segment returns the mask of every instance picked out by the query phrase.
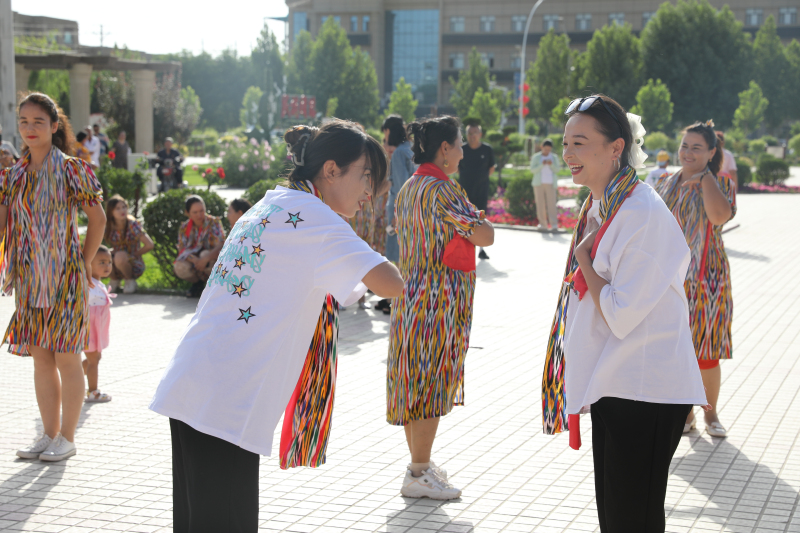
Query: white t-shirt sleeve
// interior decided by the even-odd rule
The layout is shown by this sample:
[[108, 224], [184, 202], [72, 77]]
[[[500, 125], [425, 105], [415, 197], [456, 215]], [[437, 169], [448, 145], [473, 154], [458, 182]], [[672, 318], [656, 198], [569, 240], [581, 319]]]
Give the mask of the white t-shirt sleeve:
[[326, 236], [320, 247], [314, 251], [316, 267], [314, 275], [315, 279], [315, 286], [319, 287], [331, 294], [340, 302], [345, 302], [354, 291], [367, 273], [388, 259], [373, 250], [365, 241], [358, 237], [348, 224], [343, 221], [333, 228]]

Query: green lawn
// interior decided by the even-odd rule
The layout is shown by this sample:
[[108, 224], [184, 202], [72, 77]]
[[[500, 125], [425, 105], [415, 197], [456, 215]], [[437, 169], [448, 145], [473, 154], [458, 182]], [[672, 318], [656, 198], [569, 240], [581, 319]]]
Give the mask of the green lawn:
[[141, 277], [137, 280], [138, 287], [143, 290], [161, 291], [170, 290], [188, 290], [189, 284], [183, 281], [178, 287], [168, 281], [164, 276], [155, 258], [151, 253], [147, 253], [143, 257], [145, 264], [145, 271]]
[[183, 179], [188, 182], [189, 186], [196, 187], [203, 187], [208, 186], [206, 182], [201, 176], [199, 171], [195, 171], [190, 168], [192, 167], [184, 167]]

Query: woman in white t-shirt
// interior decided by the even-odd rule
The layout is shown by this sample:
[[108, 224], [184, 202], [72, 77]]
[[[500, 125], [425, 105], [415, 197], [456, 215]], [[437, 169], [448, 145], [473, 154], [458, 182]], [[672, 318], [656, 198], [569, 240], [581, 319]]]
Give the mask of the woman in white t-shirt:
[[[274, 430], [287, 405], [293, 406], [301, 387], [297, 386], [308, 353], [333, 338], [335, 358], [335, 333], [320, 311], [321, 306], [358, 297], [369, 288], [380, 297], [399, 297], [404, 285], [398, 269], [357, 236], [340, 215], [351, 217], [371, 198], [386, 190], [386, 157], [380, 145], [353, 123], [335, 120], [318, 129], [299, 125], [285, 134], [295, 166], [289, 177], [289, 186], [272, 189], [237, 222], [226, 241], [192, 319], [158, 387], [150, 409], [170, 418], [173, 455], [174, 531], [201, 531], [254, 532], [258, 529], [258, 477], [259, 455], [271, 455]], [[289, 464], [320, 464], [319, 457], [290, 458]], [[303, 417], [296, 417], [294, 426], [314, 424]], [[313, 397], [302, 400], [315, 409]]]

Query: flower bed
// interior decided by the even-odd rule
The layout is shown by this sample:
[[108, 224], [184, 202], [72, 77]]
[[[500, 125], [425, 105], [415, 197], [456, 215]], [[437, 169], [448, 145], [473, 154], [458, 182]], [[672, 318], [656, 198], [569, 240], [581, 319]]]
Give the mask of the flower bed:
[[742, 186], [739, 192], [744, 193], [751, 193], [755, 194], [768, 193], [777, 193], [796, 194], [800, 193], [800, 186], [782, 185], [784, 184], [769, 185], [753, 182], [751, 182]]
[[[487, 219], [493, 223], [526, 226], [536, 226], [540, 224], [537, 218], [531, 219], [515, 217], [506, 211], [507, 207], [507, 202], [502, 196], [504, 191], [498, 188], [498, 193], [496, 197], [489, 201], [487, 207]], [[557, 206], [558, 227], [565, 229], [572, 229], [577, 224], [577, 220], [580, 210], [577, 206], [566, 208], [561, 206]], [[567, 198], [576, 196], [579, 189], [567, 188], [563, 188], [575, 191], [572, 196], [567, 196]]]

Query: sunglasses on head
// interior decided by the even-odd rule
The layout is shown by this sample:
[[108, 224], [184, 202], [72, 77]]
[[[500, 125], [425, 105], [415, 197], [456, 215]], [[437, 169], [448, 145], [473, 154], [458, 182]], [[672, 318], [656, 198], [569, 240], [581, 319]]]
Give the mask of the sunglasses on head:
[[620, 128], [620, 133], [624, 133], [624, 129], [614, 113], [604, 100], [598, 95], [594, 95], [586, 97], [574, 99], [568, 106], [565, 112], [566, 116], [577, 109], [577, 111], [584, 112], [590, 108], [599, 100], [604, 108], [614, 120]]

